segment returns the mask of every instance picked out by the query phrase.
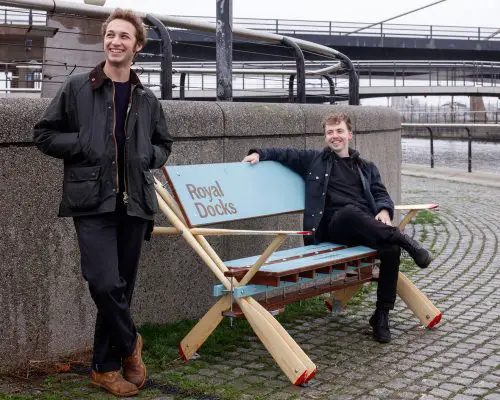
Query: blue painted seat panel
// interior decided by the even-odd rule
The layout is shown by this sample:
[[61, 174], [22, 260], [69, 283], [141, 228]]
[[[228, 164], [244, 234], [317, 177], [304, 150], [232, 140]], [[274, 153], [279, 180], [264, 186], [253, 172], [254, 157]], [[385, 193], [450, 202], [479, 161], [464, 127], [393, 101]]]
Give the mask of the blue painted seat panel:
[[[280, 281], [278, 286], [271, 286], [250, 284], [248, 285], [233, 288], [233, 294], [234, 298], [238, 298], [256, 295], [257, 294], [266, 293], [272, 296], [272, 294], [285, 288], [299, 288], [304, 284], [310, 284], [312, 283], [319, 284], [333, 280], [345, 278], [347, 271], [355, 272], [358, 268], [350, 266], [346, 271], [340, 270], [332, 270], [330, 274], [321, 274], [317, 273], [315, 278], [301, 278], [296, 282]], [[221, 283], [213, 286], [213, 296], [217, 297], [225, 295], [230, 292]], [[359, 268], [371, 268], [373, 264], [371, 263], [362, 263]]]
[[306, 268], [312, 269], [316, 266], [326, 263], [338, 261], [347, 258], [353, 257], [358, 259], [368, 255], [373, 254], [374, 250], [365, 246], [355, 246], [357, 247], [345, 248], [332, 252], [314, 255], [306, 257], [294, 259], [267, 265], [264, 265], [258, 270], [262, 272], [273, 273], [278, 273], [292, 271]]
[[191, 226], [198, 226], [229, 221], [303, 211], [304, 207], [305, 184], [300, 176], [288, 168], [274, 161], [264, 161], [254, 165], [240, 162], [196, 165], [168, 166], [164, 168], [168, 175], [169, 180]]
[[[305, 246], [274, 252], [269, 258], [265, 264], [277, 260], [303, 256], [303, 255], [315, 252], [323, 252], [344, 246], [334, 243], [325, 242], [315, 245], [311, 245]], [[260, 256], [253, 256], [251, 257], [242, 258], [223, 262], [226, 266], [231, 268], [240, 267], [248, 267], [254, 264]]]

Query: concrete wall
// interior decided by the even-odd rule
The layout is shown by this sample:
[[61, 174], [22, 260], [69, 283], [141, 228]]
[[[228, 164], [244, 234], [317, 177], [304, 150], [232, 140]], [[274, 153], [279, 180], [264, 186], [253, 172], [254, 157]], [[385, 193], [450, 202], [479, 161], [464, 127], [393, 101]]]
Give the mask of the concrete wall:
[[[31, 129], [47, 105], [48, 99], [0, 99], [0, 233], [0, 358], [4, 369], [30, 359], [46, 359], [80, 349], [92, 342], [95, 311], [84, 281], [80, 276], [79, 257], [72, 220], [56, 216], [61, 193], [62, 166], [60, 161], [41, 154], [31, 143]], [[356, 133], [354, 143], [364, 156], [376, 162], [394, 200], [400, 200], [400, 114], [387, 108], [280, 104], [194, 102], [163, 102], [170, 129], [176, 140], [169, 164], [205, 163], [241, 160], [250, 147], [291, 146], [302, 148], [322, 148], [321, 120], [324, 115], [334, 111], [347, 111], [352, 117]], [[170, 237], [156, 237], [144, 246], [133, 308], [134, 317], [138, 323], [165, 323], [185, 318], [194, 319], [202, 315], [215, 301], [211, 296], [212, 275], [182, 240]], [[258, 240], [245, 238], [211, 238], [210, 242], [226, 259], [254, 254], [262, 250], [269, 239]], [[232, 225], [265, 228], [298, 228], [301, 216], [288, 216]], [[156, 225], [164, 224], [163, 217], [157, 216]]]

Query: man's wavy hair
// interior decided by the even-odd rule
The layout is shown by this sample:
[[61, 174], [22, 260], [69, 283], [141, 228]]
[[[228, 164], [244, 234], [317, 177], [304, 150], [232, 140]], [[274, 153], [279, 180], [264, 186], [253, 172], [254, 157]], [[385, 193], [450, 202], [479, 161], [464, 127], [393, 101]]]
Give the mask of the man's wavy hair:
[[142, 22], [141, 18], [134, 13], [130, 10], [120, 9], [122, 8], [116, 8], [109, 16], [106, 20], [102, 25], [101, 30], [101, 34], [104, 38], [109, 23], [115, 19], [119, 19], [124, 20], [130, 23], [135, 27], [136, 33], [136, 41], [138, 45], [144, 46], [147, 40], [146, 31]]
[[350, 118], [347, 114], [343, 113], [335, 113], [337, 114], [332, 114], [328, 115], [323, 119], [322, 123], [323, 131], [325, 130], [325, 126], [328, 125], [336, 125], [344, 121], [348, 130], [348, 131], [352, 131], [352, 123]]

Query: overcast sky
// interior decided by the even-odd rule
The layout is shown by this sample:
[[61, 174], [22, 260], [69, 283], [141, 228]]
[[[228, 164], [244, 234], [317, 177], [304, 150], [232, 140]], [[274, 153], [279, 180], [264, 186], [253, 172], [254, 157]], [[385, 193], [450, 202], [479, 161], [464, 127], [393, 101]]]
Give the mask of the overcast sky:
[[[233, 17], [244, 17], [318, 20], [360, 22], [378, 22], [408, 11], [436, 2], [437, 0], [350, 0], [345, 1], [323, 0], [233, 0]], [[392, 22], [396, 23], [496, 27], [500, 26], [500, 0], [447, 0], [431, 7], [397, 19]], [[123, 7], [162, 14], [192, 16], [215, 16], [215, 10], [216, 0], [178, 0], [174, 1], [154, 0], [106, 0], [106, 7]], [[80, 3], [84, 0], [71, 0]]]

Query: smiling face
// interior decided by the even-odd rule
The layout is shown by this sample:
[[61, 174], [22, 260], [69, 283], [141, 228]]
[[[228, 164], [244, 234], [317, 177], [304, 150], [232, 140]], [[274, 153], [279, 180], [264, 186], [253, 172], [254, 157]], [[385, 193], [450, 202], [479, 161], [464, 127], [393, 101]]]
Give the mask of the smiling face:
[[143, 47], [137, 43], [135, 26], [128, 21], [121, 19], [113, 19], [107, 26], [104, 35], [104, 50], [106, 57], [106, 63], [108, 63], [114, 67], [128, 67], [132, 64], [133, 56]]
[[352, 131], [349, 130], [345, 122], [342, 121], [337, 124], [325, 124], [325, 144], [340, 157], [348, 157], [349, 155], [348, 148], [349, 150], [349, 142], [353, 136]]

